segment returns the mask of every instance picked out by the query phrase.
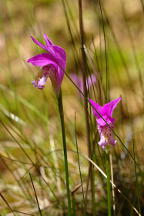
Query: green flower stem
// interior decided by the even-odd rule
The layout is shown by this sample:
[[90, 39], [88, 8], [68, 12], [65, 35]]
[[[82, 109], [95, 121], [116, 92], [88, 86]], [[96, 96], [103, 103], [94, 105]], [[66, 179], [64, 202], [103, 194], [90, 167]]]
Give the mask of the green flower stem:
[[65, 170], [66, 186], [67, 191], [68, 205], [68, 216], [72, 216], [71, 211], [71, 197], [69, 183], [69, 177], [68, 164], [67, 153], [66, 138], [65, 131], [64, 116], [63, 107], [62, 98], [62, 94], [61, 89], [59, 93], [57, 96], [58, 104], [60, 119], [61, 123], [62, 137], [63, 145], [64, 161]]

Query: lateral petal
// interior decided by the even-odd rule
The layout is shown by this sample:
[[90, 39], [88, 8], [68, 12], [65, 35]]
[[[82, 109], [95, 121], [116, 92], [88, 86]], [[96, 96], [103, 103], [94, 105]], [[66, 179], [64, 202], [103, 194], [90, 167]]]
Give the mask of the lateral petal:
[[116, 107], [121, 100], [121, 97], [118, 98], [113, 100], [106, 104], [102, 107], [102, 113], [108, 114], [107, 115], [112, 117], [113, 112]]
[[44, 45], [32, 36], [31, 37], [31, 38], [35, 44], [36, 44], [43, 49], [47, 51], [47, 49], [45, 45]]
[[43, 53], [38, 55], [31, 57], [33, 58], [31, 58], [26, 61], [36, 66], [38, 66], [42, 67], [50, 64], [55, 65], [56, 65], [55, 61], [54, 60], [51, 55], [50, 55], [47, 53]]
[[[103, 115], [101, 113], [102, 107], [91, 99], [89, 99], [89, 101], [92, 106], [93, 113], [97, 118], [101, 118], [100, 115], [101, 115]], [[101, 114], [99, 115], [99, 112]]]

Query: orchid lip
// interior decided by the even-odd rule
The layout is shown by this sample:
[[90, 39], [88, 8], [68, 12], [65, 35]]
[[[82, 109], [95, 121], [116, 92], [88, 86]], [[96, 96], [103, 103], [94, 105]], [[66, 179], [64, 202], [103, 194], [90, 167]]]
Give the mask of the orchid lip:
[[44, 76], [38, 80], [32, 81], [33, 86], [39, 89], [43, 89], [45, 86], [47, 79], [47, 77], [44, 77]]

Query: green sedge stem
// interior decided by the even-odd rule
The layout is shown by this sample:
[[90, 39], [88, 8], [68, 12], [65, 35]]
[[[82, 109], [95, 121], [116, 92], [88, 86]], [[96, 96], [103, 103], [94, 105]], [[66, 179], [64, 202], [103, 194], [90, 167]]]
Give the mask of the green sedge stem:
[[72, 216], [71, 213], [71, 197], [69, 183], [69, 177], [68, 164], [67, 153], [66, 138], [65, 131], [64, 116], [63, 108], [62, 97], [62, 93], [60, 89], [59, 95], [57, 95], [58, 104], [60, 119], [61, 123], [62, 137], [63, 145], [64, 161], [65, 172], [66, 184], [67, 195], [68, 201], [68, 216]]

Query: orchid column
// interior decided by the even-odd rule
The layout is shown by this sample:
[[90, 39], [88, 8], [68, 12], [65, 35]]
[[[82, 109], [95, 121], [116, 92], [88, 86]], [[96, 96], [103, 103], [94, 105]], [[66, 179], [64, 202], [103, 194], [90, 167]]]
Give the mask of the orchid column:
[[44, 45], [37, 40], [35, 38], [31, 37], [34, 43], [41, 47], [41, 48], [45, 50], [45, 52], [41, 54], [34, 56], [26, 61], [36, 66], [41, 67], [41, 71], [38, 75], [36, 79], [37, 80], [32, 81], [33, 86], [39, 89], [43, 89], [44, 88], [48, 78], [50, 78], [51, 82], [52, 82], [53, 88], [56, 94], [58, 102], [59, 113], [61, 122], [62, 136], [63, 143], [64, 159], [65, 170], [66, 184], [68, 203], [68, 216], [71, 216], [71, 201], [69, 185], [69, 176], [68, 167], [67, 150], [66, 141], [65, 128], [64, 119], [63, 106], [62, 99], [61, 86], [64, 75], [64, 73], [66, 66], [66, 54], [64, 49], [52, 43], [48, 38], [46, 34], [44, 34], [45, 45]]

